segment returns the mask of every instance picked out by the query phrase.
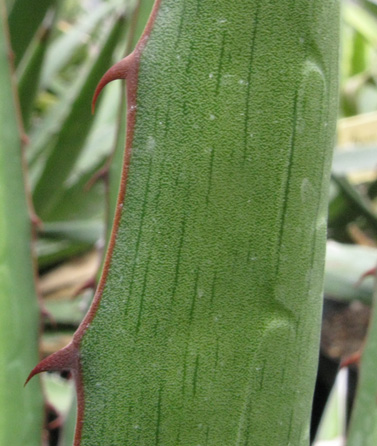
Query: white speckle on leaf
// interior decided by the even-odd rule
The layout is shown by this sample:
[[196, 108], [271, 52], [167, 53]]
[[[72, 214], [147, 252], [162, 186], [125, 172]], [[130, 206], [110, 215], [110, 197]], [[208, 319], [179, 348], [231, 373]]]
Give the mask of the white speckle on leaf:
[[156, 142], [153, 136], [148, 136], [146, 145], [146, 149], [148, 152], [152, 152], [154, 149], [156, 145]]
[[214, 74], [213, 73], [209, 73], [209, 77], [211, 80], [214, 76]]
[[209, 119], [211, 120], [215, 120], [216, 119], [215, 115], [211, 114], [210, 113]]

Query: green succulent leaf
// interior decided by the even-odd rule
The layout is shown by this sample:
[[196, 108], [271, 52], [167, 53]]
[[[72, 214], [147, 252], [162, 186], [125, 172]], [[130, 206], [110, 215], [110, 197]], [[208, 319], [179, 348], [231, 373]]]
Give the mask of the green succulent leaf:
[[120, 38], [121, 32], [124, 28], [124, 17], [120, 16], [115, 21], [103, 46], [100, 53], [91, 68], [86, 80], [74, 102], [72, 108], [60, 130], [55, 142], [49, 154], [43, 171], [35, 187], [33, 195], [34, 201], [38, 214], [44, 219], [51, 219], [51, 214], [58, 205], [59, 199], [63, 189], [62, 187], [80, 154], [93, 122], [93, 116], [91, 116], [90, 105], [93, 90], [98, 81], [101, 72], [105, 66], [111, 62], [114, 49]]
[[367, 40], [376, 48], [377, 42], [377, 20], [376, 16], [356, 3], [352, 2], [344, 2], [343, 17], [346, 23], [347, 23], [360, 33]]
[[41, 82], [43, 88], [47, 88], [59, 71], [67, 65], [72, 58], [76, 51], [87, 45], [87, 37], [92, 35], [100, 23], [106, 20], [111, 10], [111, 4], [107, 3], [102, 3], [90, 12], [88, 11], [83, 17], [79, 19], [77, 23], [65, 33], [56, 38], [51, 44], [46, 57], [46, 61], [43, 67]]
[[82, 382], [85, 396], [81, 445], [89, 445], [99, 440], [106, 444], [276, 444], [280, 443], [305, 444], [307, 436], [318, 344], [324, 250], [326, 201], [336, 105], [337, 2], [294, 3], [230, 2], [205, 3], [162, 0], [150, 37], [140, 59], [136, 106], [137, 110], [126, 192], [109, 269], [97, 311], [80, 342]]
[[15, 100], [13, 93], [15, 88], [12, 79], [10, 64], [10, 51], [7, 39], [6, 19], [3, 0], [0, 4], [0, 176], [0, 348], [0, 445], [21, 445], [40, 446], [42, 439], [42, 430], [44, 418], [44, 411], [40, 380], [36, 380], [25, 390], [23, 386], [29, 367], [38, 360], [39, 309], [34, 282], [34, 266], [31, 254], [31, 225], [25, 191], [20, 129]]
[[24, 0], [15, 0], [9, 15], [9, 24], [11, 43], [15, 58], [15, 64], [18, 65], [25, 53], [36, 32], [41, 24], [49, 8], [55, 4], [57, 0], [40, 0], [36, 1]]
[[20, 106], [24, 125], [27, 129], [29, 126], [29, 122], [35, 99], [37, 95], [41, 71], [45, 57], [49, 42], [49, 36], [51, 32], [50, 26], [46, 26], [41, 32], [34, 46], [30, 59], [25, 67], [21, 76], [20, 77], [18, 87], [20, 102]]
[[347, 438], [347, 446], [357, 446], [362, 444], [364, 446], [374, 446], [377, 441], [377, 410], [376, 405], [377, 383], [377, 377], [375, 369], [375, 365], [377, 360], [377, 307], [376, 303], [377, 293], [377, 288], [375, 287], [373, 299], [373, 309], [366, 343], [362, 353], [362, 357], [360, 369], [360, 374], [355, 402]]

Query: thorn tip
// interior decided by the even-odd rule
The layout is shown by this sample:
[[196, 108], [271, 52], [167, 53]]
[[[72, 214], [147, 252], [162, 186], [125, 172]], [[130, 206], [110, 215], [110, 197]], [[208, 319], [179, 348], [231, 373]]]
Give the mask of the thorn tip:
[[109, 83], [115, 80], [120, 79], [126, 79], [132, 67], [134, 59], [133, 52], [130, 55], [123, 59], [118, 62], [110, 68], [108, 69], [99, 82], [95, 90], [93, 97], [91, 110], [93, 115], [95, 111], [95, 106], [99, 95], [104, 87]]
[[36, 365], [30, 373], [25, 382], [24, 386], [36, 375], [42, 372], [49, 371], [57, 371], [72, 370], [77, 368], [78, 356], [78, 351], [77, 346], [71, 343], [69, 345], [45, 358]]

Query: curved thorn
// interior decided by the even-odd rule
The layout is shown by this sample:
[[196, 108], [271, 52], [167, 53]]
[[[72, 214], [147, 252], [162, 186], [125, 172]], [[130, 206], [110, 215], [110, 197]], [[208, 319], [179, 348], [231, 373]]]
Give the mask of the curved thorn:
[[52, 354], [38, 363], [33, 369], [26, 380], [24, 386], [29, 382], [31, 378], [40, 373], [46, 371], [57, 371], [72, 370], [77, 368], [78, 358], [78, 350], [76, 346], [72, 343], [66, 347]]
[[109, 69], [107, 71], [103, 76], [99, 82], [97, 86], [93, 97], [92, 104], [92, 113], [94, 113], [96, 101], [103, 88], [109, 83], [115, 80], [120, 79], [126, 79], [133, 65], [134, 59], [134, 54], [132, 53], [126, 57], [118, 62]]

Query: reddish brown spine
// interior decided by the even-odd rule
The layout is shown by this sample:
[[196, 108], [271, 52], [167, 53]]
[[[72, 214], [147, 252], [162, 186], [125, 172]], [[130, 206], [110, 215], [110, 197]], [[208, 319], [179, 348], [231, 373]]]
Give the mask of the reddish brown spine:
[[92, 104], [92, 114], [95, 110], [95, 105], [98, 97], [102, 90], [106, 85], [114, 80], [123, 79], [127, 79], [129, 83], [129, 81], [132, 77], [132, 73], [135, 69], [135, 51], [111, 67], [104, 75], [101, 79], [97, 86], [93, 97]]
[[31, 371], [25, 383], [25, 385], [29, 382], [32, 377], [42, 372], [47, 371], [54, 371], [73, 370], [78, 369], [78, 350], [77, 346], [72, 342], [67, 346], [44, 359]]

